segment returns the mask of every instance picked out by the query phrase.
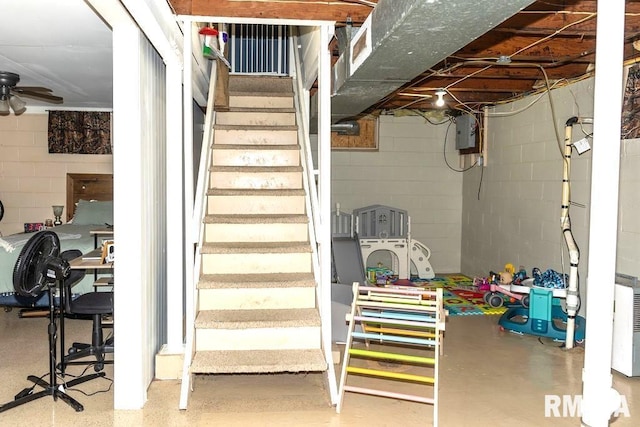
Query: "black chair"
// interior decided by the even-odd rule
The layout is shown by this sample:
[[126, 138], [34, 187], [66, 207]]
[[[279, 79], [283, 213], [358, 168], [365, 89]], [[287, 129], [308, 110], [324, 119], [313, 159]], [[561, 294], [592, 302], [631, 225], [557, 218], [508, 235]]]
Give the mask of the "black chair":
[[[68, 352], [63, 358], [61, 364], [61, 369], [63, 373], [67, 365], [80, 365], [93, 364], [96, 372], [102, 371], [105, 364], [112, 364], [114, 360], [105, 360], [105, 355], [114, 352], [113, 336], [104, 341], [102, 316], [113, 314], [113, 292], [89, 292], [72, 299], [72, 287], [85, 276], [85, 270], [72, 270], [69, 275], [63, 282], [64, 294], [63, 298], [65, 317], [85, 318], [90, 317], [93, 322], [91, 344], [81, 343], [73, 343]], [[69, 261], [82, 255], [80, 250], [68, 250], [61, 253], [62, 258]], [[80, 360], [92, 356], [96, 359]]]

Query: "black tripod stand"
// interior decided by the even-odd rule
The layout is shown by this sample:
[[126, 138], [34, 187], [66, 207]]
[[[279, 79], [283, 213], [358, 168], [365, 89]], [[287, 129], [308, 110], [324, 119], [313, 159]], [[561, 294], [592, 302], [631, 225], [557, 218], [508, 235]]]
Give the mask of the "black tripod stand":
[[[48, 327], [49, 345], [49, 382], [30, 374], [27, 379], [35, 384], [24, 389], [16, 395], [14, 400], [0, 406], [0, 412], [2, 412], [40, 398], [48, 396], [52, 396], [55, 401], [59, 398], [72, 407], [77, 412], [83, 411], [84, 407], [76, 400], [60, 388], [57, 382], [56, 367], [57, 362], [56, 351], [57, 325], [53, 294], [51, 287], [55, 285], [53, 283], [46, 287], [49, 300], [49, 323]], [[65, 382], [68, 388], [96, 378], [105, 376], [104, 372], [97, 373], [88, 375]], [[35, 385], [41, 386], [43, 390], [33, 393]], [[61, 311], [61, 318], [64, 314]]]

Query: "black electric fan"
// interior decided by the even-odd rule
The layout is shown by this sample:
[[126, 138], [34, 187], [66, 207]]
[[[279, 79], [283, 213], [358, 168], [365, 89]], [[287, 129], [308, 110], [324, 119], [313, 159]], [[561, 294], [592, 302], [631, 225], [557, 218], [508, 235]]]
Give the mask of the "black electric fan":
[[[19, 295], [27, 297], [34, 297], [39, 295], [43, 292], [47, 292], [49, 304], [49, 323], [48, 327], [49, 349], [49, 383], [39, 377], [30, 374], [27, 379], [35, 384], [33, 386], [25, 388], [16, 395], [14, 400], [0, 406], [0, 412], [4, 411], [45, 396], [52, 396], [55, 401], [59, 398], [79, 412], [85, 408], [77, 401], [66, 393], [62, 387], [57, 383], [56, 366], [56, 339], [57, 319], [53, 288], [70, 274], [70, 267], [67, 261], [60, 257], [60, 242], [57, 234], [51, 231], [41, 231], [30, 238], [22, 250], [14, 267], [13, 276], [14, 289]], [[68, 388], [95, 378], [104, 376], [104, 372], [100, 372], [71, 380], [64, 384]], [[34, 393], [35, 385], [41, 386], [43, 390]]]

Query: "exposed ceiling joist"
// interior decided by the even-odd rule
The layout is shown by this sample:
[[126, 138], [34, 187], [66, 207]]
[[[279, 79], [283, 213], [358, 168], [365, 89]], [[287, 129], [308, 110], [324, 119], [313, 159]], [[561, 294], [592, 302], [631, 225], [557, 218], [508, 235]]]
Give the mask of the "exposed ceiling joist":
[[368, 16], [377, 0], [364, 1], [358, 0], [258, 0], [172, 0], [171, 3], [176, 13], [182, 15], [216, 16], [225, 17], [248, 18], [308, 20], [318, 20], [335, 21], [342, 24], [349, 21], [356, 25], [360, 25]]
[[[431, 109], [435, 90], [446, 88], [452, 96], [445, 97], [449, 108], [476, 108], [527, 94], [539, 88], [546, 75], [551, 84], [588, 75], [594, 69], [595, 53], [597, 0], [539, 0], [465, 45], [390, 94], [383, 96], [363, 114], [378, 109]], [[351, 20], [356, 28], [365, 20], [379, 0], [170, 0], [177, 13], [208, 16], [281, 18], [336, 21], [340, 25]], [[640, 0], [626, 0], [625, 59], [635, 58], [639, 55], [633, 44], [640, 39]], [[451, 0], [459, 12], [479, 7], [473, 0]], [[334, 42], [331, 48], [336, 62], [339, 54], [338, 43]], [[451, 36], [455, 35], [461, 27], [450, 26]], [[435, 46], [433, 40], [424, 40], [425, 44]]]

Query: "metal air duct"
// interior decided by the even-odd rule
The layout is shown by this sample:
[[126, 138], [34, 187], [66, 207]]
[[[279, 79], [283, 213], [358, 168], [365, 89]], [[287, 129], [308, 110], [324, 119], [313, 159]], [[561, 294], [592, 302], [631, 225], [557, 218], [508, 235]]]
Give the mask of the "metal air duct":
[[[468, 44], [533, 2], [528, 0], [379, 0], [371, 14], [350, 40], [333, 69], [332, 123], [355, 116], [439, 62]], [[346, 34], [337, 34], [343, 38]]]

